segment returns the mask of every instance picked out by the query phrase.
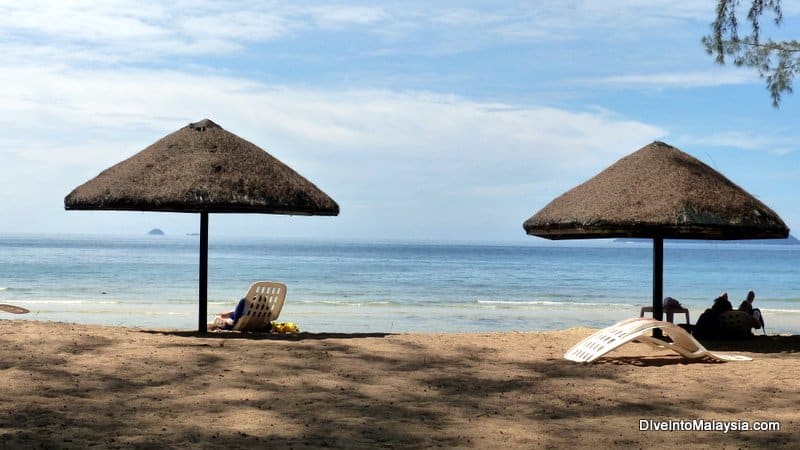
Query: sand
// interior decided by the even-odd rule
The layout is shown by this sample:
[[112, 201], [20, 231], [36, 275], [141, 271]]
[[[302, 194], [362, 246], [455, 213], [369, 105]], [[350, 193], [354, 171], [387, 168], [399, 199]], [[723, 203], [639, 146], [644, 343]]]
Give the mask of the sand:
[[[243, 336], [229, 332], [200, 336], [192, 332], [158, 331], [20, 320], [0, 320], [0, 448], [388, 448], [502, 448], [661, 447], [669, 445], [722, 448], [797, 447], [800, 443], [800, 336], [768, 337], [722, 343], [705, 343], [709, 347], [751, 356], [755, 361], [730, 363], [689, 362], [672, 353], [654, 350], [642, 344], [630, 344], [592, 365], [578, 365], [562, 359], [563, 351], [593, 331], [583, 328], [560, 331], [469, 334], [319, 334]], [[779, 432], [734, 431], [639, 431], [640, 419], [677, 420], [733, 421], [780, 421]]]

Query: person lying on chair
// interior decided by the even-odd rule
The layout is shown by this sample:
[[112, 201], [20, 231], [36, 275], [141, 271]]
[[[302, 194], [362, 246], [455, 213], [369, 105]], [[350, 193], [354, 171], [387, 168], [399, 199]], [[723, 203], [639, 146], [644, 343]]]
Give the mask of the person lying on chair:
[[209, 331], [217, 329], [232, 330], [238, 320], [244, 313], [246, 302], [246, 298], [241, 298], [234, 310], [226, 312], [219, 312], [212, 322], [208, 324]]

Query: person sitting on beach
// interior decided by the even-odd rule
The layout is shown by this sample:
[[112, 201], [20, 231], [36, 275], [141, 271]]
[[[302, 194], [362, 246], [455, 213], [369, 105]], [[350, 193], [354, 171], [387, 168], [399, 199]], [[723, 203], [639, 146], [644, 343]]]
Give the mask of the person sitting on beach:
[[756, 308], [753, 308], [752, 304], [753, 304], [755, 298], [755, 294], [753, 290], [750, 290], [747, 295], [746, 299], [740, 304], [738, 310], [745, 312], [753, 317], [753, 323], [752, 328], [759, 329], [765, 329], [764, 321], [760, 309]]
[[683, 307], [682, 306], [678, 300], [672, 297], [667, 296], [663, 300], [663, 307], [666, 309], [670, 309], [674, 308], [678, 309]]
[[724, 312], [733, 310], [732, 304], [729, 301], [727, 292], [724, 292], [723, 294], [715, 299], [711, 308], [714, 313], [718, 315]]
[[721, 333], [721, 326], [719, 316], [724, 312], [733, 310], [732, 305], [728, 299], [728, 294], [725, 292], [714, 300], [712, 307], [705, 310], [698, 319], [691, 333], [700, 337], [710, 337], [708, 338], [718, 337]]
[[208, 323], [208, 327], [209, 331], [219, 329], [228, 330], [232, 330], [238, 320], [244, 313], [246, 302], [246, 298], [241, 298], [234, 310], [226, 312], [222, 312], [217, 315], [211, 323]]

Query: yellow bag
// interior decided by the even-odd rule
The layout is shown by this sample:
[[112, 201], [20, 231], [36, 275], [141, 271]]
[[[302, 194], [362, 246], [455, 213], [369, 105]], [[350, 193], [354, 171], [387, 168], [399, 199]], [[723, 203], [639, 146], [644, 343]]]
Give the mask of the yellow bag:
[[272, 332], [286, 334], [297, 333], [299, 332], [299, 328], [295, 323], [291, 322], [275, 322], [271, 322], [272, 328], [271, 327]]

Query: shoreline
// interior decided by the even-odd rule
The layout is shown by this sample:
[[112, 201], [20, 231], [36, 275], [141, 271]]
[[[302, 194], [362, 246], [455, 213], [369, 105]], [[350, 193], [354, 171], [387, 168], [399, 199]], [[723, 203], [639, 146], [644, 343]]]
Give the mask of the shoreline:
[[[0, 446], [7, 448], [51, 447], [64, 448], [108, 447], [235, 448], [287, 445], [296, 448], [413, 448], [442, 446], [448, 448], [529, 448], [592, 445], [651, 447], [669, 445], [753, 447], [796, 446], [799, 442], [795, 400], [800, 394], [794, 375], [800, 368], [800, 336], [756, 338], [742, 348], [740, 340], [706, 346], [711, 349], [748, 355], [755, 361], [722, 364], [686, 361], [678, 355], [629, 343], [596, 364], [580, 365], [562, 359], [564, 351], [594, 330], [585, 327], [543, 332], [441, 333], [313, 333], [255, 336], [215, 333], [200, 337], [196, 332], [0, 319], [0, 370], [7, 383], [0, 391]], [[780, 432], [639, 431], [639, 420], [651, 418], [670, 420], [780, 421]]]
[[[288, 287], [287, 301], [278, 320], [296, 322], [304, 332], [470, 332], [556, 330], [574, 326], [601, 327], [638, 314], [642, 306], [650, 306], [652, 253], [644, 248], [614, 247], [509, 247], [364, 244], [358, 245], [312, 242], [277, 243], [236, 239], [218, 243], [210, 255], [208, 313], [230, 310], [254, 280], [282, 280]], [[31, 310], [30, 318], [92, 324], [153, 328], [192, 329], [197, 326], [197, 247], [186, 243], [142, 237], [126, 239], [99, 238], [78, 240], [34, 235], [23, 239], [1, 239], [0, 263], [8, 277], [0, 280], [0, 303], [18, 304]], [[748, 290], [756, 289], [758, 307], [764, 311], [768, 333], [800, 333], [800, 298], [793, 287], [800, 274], [800, 252], [753, 249], [744, 259], [736, 255], [737, 250], [700, 250], [694, 247], [668, 249], [665, 264], [665, 294], [676, 298], [689, 309], [694, 322], [720, 292], [728, 291], [735, 306]]]
[[[462, 308], [410, 305], [403, 307], [373, 307], [330, 305], [318, 305], [311, 307], [287, 301], [277, 320], [294, 322], [304, 331], [316, 333], [334, 332], [339, 333], [362, 332], [409, 333], [467, 333], [556, 331], [574, 327], [601, 328], [630, 317], [639, 316], [641, 307], [634, 305], [617, 308], [594, 308], [586, 309], [554, 305], [517, 309], [484, 307]], [[89, 303], [69, 306], [75, 309], [54, 308], [41, 310], [41, 305], [34, 302], [18, 301], [9, 303], [29, 309], [30, 313], [23, 315], [5, 315], [0, 318], [11, 320], [32, 320], [44, 322], [61, 322], [102, 326], [117, 326], [143, 329], [192, 330], [197, 328], [197, 304], [184, 304], [179, 307], [165, 303], [156, 310], [146, 310], [118, 305], [96, 305]], [[763, 308], [768, 335], [800, 334], [800, 313]], [[232, 305], [211, 304], [206, 322], [212, 321], [215, 314]], [[691, 323], [695, 323], [705, 309], [689, 306]], [[674, 319], [676, 324], [685, 322], [685, 316], [679, 313]]]

